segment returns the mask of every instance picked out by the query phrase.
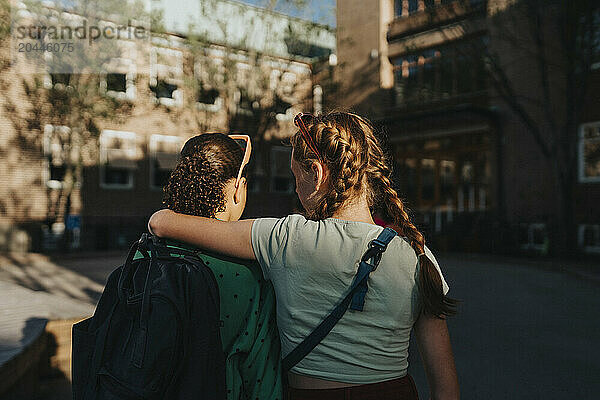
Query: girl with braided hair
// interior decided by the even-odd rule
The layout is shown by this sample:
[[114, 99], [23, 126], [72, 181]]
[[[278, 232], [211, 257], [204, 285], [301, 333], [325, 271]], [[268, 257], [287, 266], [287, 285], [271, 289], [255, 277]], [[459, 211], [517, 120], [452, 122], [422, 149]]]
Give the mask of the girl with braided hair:
[[291, 168], [296, 180], [296, 191], [306, 213], [279, 218], [266, 218], [225, 222], [174, 213], [170, 210], [160, 210], [151, 217], [149, 227], [156, 235], [179, 239], [222, 254], [259, 261], [265, 278], [272, 282], [275, 290], [282, 356], [286, 356], [313, 331], [345, 295], [356, 274], [361, 258], [369, 243], [384, 229], [374, 223], [371, 211], [374, 207], [384, 208], [401, 234], [389, 243], [376, 270], [370, 273], [363, 311], [348, 311], [321, 342], [289, 371], [287, 395], [289, 399], [418, 399], [413, 379], [407, 374], [410, 332], [414, 328], [429, 382], [432, 399], [458, 399], [459, 393], [456, 372], [445, 317], [454, 314], [456, 301], [446, 296], [448, 287], [433, 255], [425, 245], [424, 237], [410, 220], [402, 202], [390, 182], [390, 168], [371, 124], [366, 119], [351, 113], [335, 112], [320, 116], [300, 114], [294, 120], [299, 129], [292, 139]]

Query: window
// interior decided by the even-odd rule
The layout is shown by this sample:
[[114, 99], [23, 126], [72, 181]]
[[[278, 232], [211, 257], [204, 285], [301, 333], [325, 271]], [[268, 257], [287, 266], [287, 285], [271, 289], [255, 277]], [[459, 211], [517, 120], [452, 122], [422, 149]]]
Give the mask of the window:
[[436, 168], [436, 161], [432, 159], [421, 159], [421, 180], [422, 178], [421, 197], [422, 201], [427, 202], [431, 202], [435, 200], [436, 176], [435, 170]]
[[399, 104], [405, 103], [417, 98], [418, 96], [419, 82], [418, 69], [419, 71], [418, 62], [418, 58], [415, 56], [408, 56], [407, 58], [396, 60], [395, 72], [396, 94]]
[[238, 90], [235, 95], [234, 99], [237, 104], [237, 114], [254, 115], [254, 109], [259, 108], [259, 102], [255, 100], [256, 91], [253, 91], [253, 83], [251, 80], [251, 76], [252, 66], [243, 62], [238, 62], [236, 65], [236, 81], [238, 86]]
[[109, 91], [122, 92], [126, 92], [126, 80], [127, 82], [126, 74], [116, 73], [110, 73], [106, 75], [107, 89]]
[[460, 173], [460, 188], [458, 194], [458, 211], [462, 211], [466, 210], [471, 211], [475, 211], [475, 188], [474, 184], [475, 172], [475, 168], [472, 161], [463, 161]]
[[418, 174], [417, 167], [417, 159], [404, 159], [399, 162], [397, 166], [398, 173], [397, 177], [399, 184], [400, 192], [400, 196], [408, 199], [411, 203], [416, 204], [417, 202], [417, 193], [418, 183], [417, 178]]
[[280, 80], [282, 75], [282, 71], [278, 69], [272, 69], [270, 75], [269, 82], [269, 86], [270, 90], [274, 91], [278, 88]]
[[279, 83], [278, 93], [282, 96], [292, 96], [297, 82], [297, 77], [295, 73], [287, 71], [289, 72], [284, 72]]
[[237, 112], [240, 114], [253, 115], [254, 109], [258, 107], [259, 103], [250, 96], [249, 91], [245, 88], [239, 88], [236, 94], [237, 106]]
[[270, 77], [270, 88], [274, 94], [273, 107], [277, 121], [290, 121], [293, 117], [293, 113], [291, 109], [292, 105], [295, 101], [293, 96], [297, 82], [297, 77], [296, 73], [288, 71], [284, 72], [278, 69], [272, 69]]
[[589, 253], [600, 253], [600, 225], [581, 224], [578, 228], [578, 240], [580, 248], [582, 248], [584, 252]]
[[419, 7], [418, 6], [419, 0], [408, 0], [408, 13], [411, 14], [417, 11]]
[[215, 112], [219, 110], [223, 104], [223, 100], [220, 95], [219, 87], [223, 87], [224, 81], [224, 69], [222, 59], [210, 57], [202, 57], [195, 62], [195, 75], [197, 83], [196, 104], [199, 109]]
[[456, 191], [456, 162], [447, 160], [442, 160], [440, 163], [440, 183], [441, 199], [442, 203], [447, 204], [454, 203], [454, 198]]
[[69, 86], [71, 78], [71, 74], [63, 73], [51, 73], [50, 75], [51, 81], [53, 86], [59, 84], [66, 86], [64, 87]]
[[48, 89], [52, 89], [53, 88], [58, 90], [62, 90], [72, 85], [72, 74], [68, 73], [49, 73], [44, 76], [44, 87]]
[[182, 140], [178, 136], [152, 135], [149, 142], [150, 162], [150, 186], [156, 189], [160, 189], [168, 182], [171, 172], [175, 167], [179, 158], [179, 154], [182, 144]]
[[424, 100], [432, 99], [435, 95], [436, 83], [437, 72], [435, 68], [435, 64], [432, 62], [428, 62], [423, 64], [421, 71], [421, 78], [422, 82], [420, 86], [420, 90], [419, 97]]
[[247, 167], [249, 172], [248, 175], [248, 191], [252, 193], [257, 193], [263, 191], [263, 183], [265, 179], [266, 174], [263, 167], [263, 162], [262, 153], [257, 150], [252, 157]]
[[100, 134], [100, 187], [108, 189], [128, 189], [133, 187], [133, 178], [134, 172], [137, 167], [137, 162], [139, 158], [139, 154], [136, 142], [136, 134], [132, 132], [105, 130]]
[[171, 84], [164, 80], [158, 79], [156, 85], [150, 87], [151, 91], [154, 93], [155, 97], [161, 100], [164, 99], [175, 100], [175, 93], [178, 89], [178, 86], [175, 84]]
[[71, 154], [72, 145], [71, 130], [65, 126], [60, 126], [46, 125], [44, 129], [44, 136], [43, 147], [46, 165], [45, 174], [45, 180], [47, 187], [54, 189], [58, 189], [62, 188], [67, 170], [68, 158]]
[[586, 183], [600, 182], [600, 121], [596, 122], [581, 124], [579, 131], [579, 149], [578, 153], [579, 161], [579, 182]]
[[205, 87], [205, 85], [200, 84], [200, 86], [197, 97], [197, 102], [209, 105], [215, 105], [219, 96], [219, 91], [216, 89], [210, 89]]
[[[594, 50], [592, 56], [590, 69], [595, 70], [600, 69], [600, 30], [595, 29], [593, 40], [593, 44]], [[593, 12], [594, 26], [600, 26], [600, 9], [597, 9]]]
[[548, 252], [548, 235], [546, 229], [546, 225], [542, 223], [533, 223], [531, 224], [520, 224], [519, 231], [519, 241], [521, 249], [526, 250], [533, 250], [541, 252]]
[[114, 72], [112, 73], [107, 73], [101, 82], [101, 86], [107, 95], [122, 100], [134, 100], [136, 95], [135, 80], [135, 73], [124, 73]]
[[[456, 0], [395, 0], [394, 2], [395, 16], [406, 16], [422, 10], [431, 10], [441, 4], [448, 4], [458, 1]], [[479, 4], [484, 0], [470, 0], [470, 4]]]
[[106, 72], [102, 77], [100, 84], [101, 88], [105, 91], [106, 95], [122, 100], [134, 100], [136, 95], [135, 76], [136, 78], [136, 49], [134, 44], [123, 40], [118, 40], [118, 48], [114, 49], [117, 52], [116, 57], [110, 58], [104, 66]]
[[167, 48], [157, 47], [152, 47], [151, 53], [150, 89], [153, 93], [158, 103], [168, 106], [179, 106], [183, 105], [183, 55], [182, 51]]
[[291, 193], [294, 188], [294, 182], [290, 167], [291, 157], [291, 147], [275, 146], [271, 148], [271, 191], [282, 193]]
[[273, 111], [278, 121], [288, 121], [293, 117], [292, 113], [291, 104], [285, 101], [278, 96], [276, 96], [274, 100], [273, 107]]
[[239, 62], [237, 63], [236, 64], [236, 82], [240, 85], [248, 85], [251, 77], [252, 66], [249, 64], [243, 62]]

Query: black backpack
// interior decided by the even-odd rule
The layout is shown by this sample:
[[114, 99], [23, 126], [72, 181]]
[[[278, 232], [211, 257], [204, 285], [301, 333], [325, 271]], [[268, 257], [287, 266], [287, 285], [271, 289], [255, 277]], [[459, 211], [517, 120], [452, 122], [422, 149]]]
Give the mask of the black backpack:
[[[194, 252], [168, 247], [158, 238], [143, 234], [141, 239], [130, 248], [125, 264], [111, 273], [93, 316], [74, 325], [72, 333], [72, 370], [73, 396], [74, 400], [127, 399], [226, 399], [225, 362], [219, 327], [223, 324], [219, 321], [220, 307], [218, 287], [213, 273]], [[144, 253], [144, 258], [133, 260], [137, 251]]]

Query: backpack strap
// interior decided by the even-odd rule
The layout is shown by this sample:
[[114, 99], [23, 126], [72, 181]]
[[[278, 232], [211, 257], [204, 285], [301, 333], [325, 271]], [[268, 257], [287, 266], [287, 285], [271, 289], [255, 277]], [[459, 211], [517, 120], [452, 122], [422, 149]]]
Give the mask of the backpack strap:
[[[376, 269], [381, 259], [381, 255], [386, 249], [388, 244], [397, 234], [392, 228], [385, 228], [383, 232], [374, 240], [370, 244], [370, 246], [363, 256], [359, 265], [358, 271], [348, 292], [342, 300], [328, 316], [295, 348], [283, 359], [282, 366], [284, 371], [288, 371], [314, 349], [333, 328], [346, 312], [351, 302], [355, 305], [357, 310], [362, 310], [367, 289], [367, 281], [370, 273]], [[369, 260], [373, 260], [373, 264], [368, 263]]]
[[117, 293], [120, 300], [124, 302], [124, 287], [125, 283], [129, 280], [131, 275], [134, 271], [133, 270], [133, 260], [137, 251], [140, 251], [146, 258], [150, 257], [146, 247], [146, 243], [148, 239], [148, 235], [144, 233], [139, 240], [134, 242], [131, 246], [125, 262], [122, 267], [122, 271], [121, 271], [117, 285]]
[[[397, 234], [392, 228], [385, 228], [378, 237], [371, 242], [367, 251], [363, 256], [359, 265], [359, 269], [364, 269], [368, 277], [358, 284], [358, 290], [354, 293], [350, 307], [351, 310], [362, 311], [364, 307], [365, 297], [368, 290], [367, 283], [369, 273], [373, 271], [377, 268], [383, 253], [386, 250], [389, 243]], [[368, 262], [372, 260], [372, 264]]]
[[134, 366], [142, 369], [147, 342], [148, 324], [150, 309], [150, 282], [151, 272], [156, 262], [155, 258], [152, 257], [150, 261], [146, 275], [143, 292], [139, 323], [140, 327], [139, 331], [134, 343], [134, 348], [131, 356], [131, 360]]

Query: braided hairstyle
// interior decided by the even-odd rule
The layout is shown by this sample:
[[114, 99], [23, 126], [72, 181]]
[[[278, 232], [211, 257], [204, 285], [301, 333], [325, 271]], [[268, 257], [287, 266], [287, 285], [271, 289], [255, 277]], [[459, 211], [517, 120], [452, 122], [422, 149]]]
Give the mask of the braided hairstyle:
[[[316, 149], [330, 173], [328, 190], [313, 210], [307, 210], [307, 217], [314, 220], [319, 220], [331, 217], [343, 205], [359, 196], [366, 190], [369, 207], [379, 207], [386, 210], [396, 226], [400, 228], [400, 234], [407, 238], [419, 261], [418, 286], [422, 301], [424, 312], [439, 318], [455, 314], [457, 301], [444, 295], [441, 277], [434, 264], [425, 253], [425, 240], [423, 235], [411, 221], [403, 203], [391, 183], [391, 170], [386, 156], [370, 122], [364, 118], [352, 113], [344, 112], [334, 112], [315, 117], [307, 126], [308, 132], [316, 145]], [[319, 156], [312, 151], [298, 131], [292, 138], [294, 159], [307, 170], [313, 162], [319, 161]]]
[[[207, 133], [193, 137], [186, 142], [181, 152], [181, 158], [171, 174], [168, 183], [164, 186], [163, 205], [167, 208], [179, 213], [212, 218], [218, 213], [226, 210], [226, 202], [224, 189], [227, 181], [236, 177], [243, 159], [244, 151], [234, 140], [221, 133]], [[245, 176], [245, 168], [242, 175]]]

